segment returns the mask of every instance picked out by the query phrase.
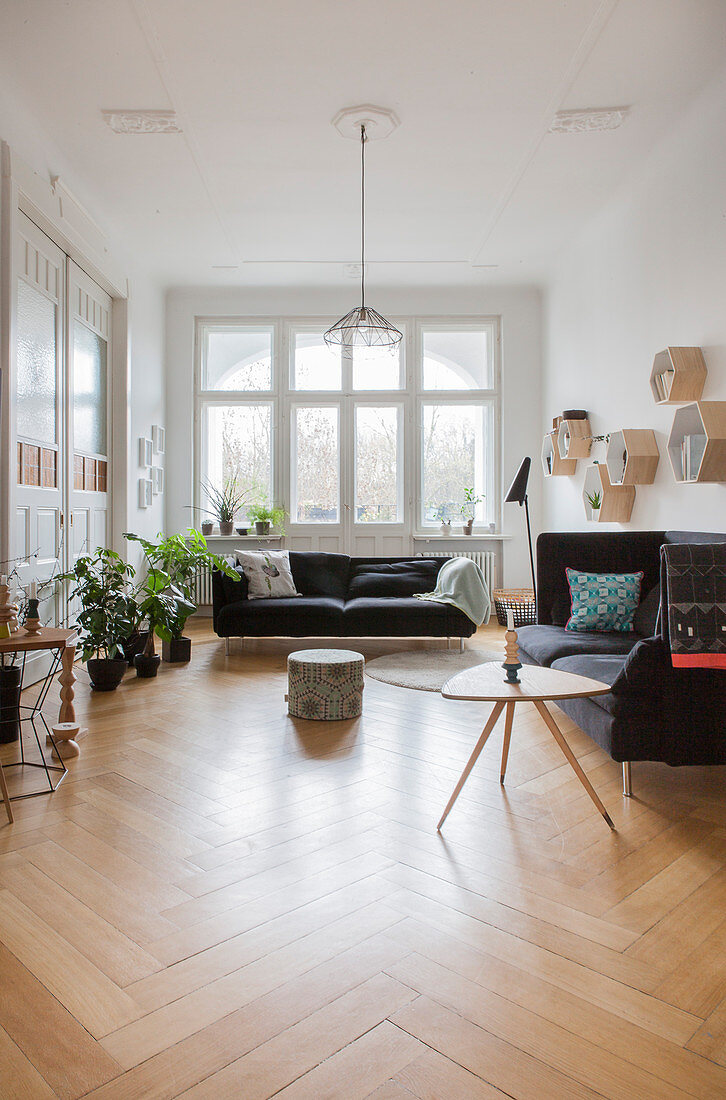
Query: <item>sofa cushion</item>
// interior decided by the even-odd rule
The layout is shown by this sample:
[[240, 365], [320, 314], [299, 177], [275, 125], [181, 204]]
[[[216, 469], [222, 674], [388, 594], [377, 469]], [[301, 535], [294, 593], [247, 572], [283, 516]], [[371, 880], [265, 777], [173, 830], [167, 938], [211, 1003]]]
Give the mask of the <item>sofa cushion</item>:
[[221, 637], [234, 636], [330, 637], [341, 636], [343, 608], [343, 600], [322, 596], [310, 597], [301, 596], [288, 598], [271, 599], [249, 599], [226, 605], [219, 610], [217, 632]]
[[234, 579], [220, 572], [219, 576], [221, 583], [223, 596], [225, 603], [231, 603], [246, 599], [248, 594], [248, 581], [241, 566], [236, 564], [231, 565], [237, 574], [237, 579]]
[[518, 629], [518, 642], [520, 649], [524, 650], [534, 663], [550, 667], [552, 662], [560, 658], [578, 654], [603, 654], [626, 655], [637, 643], [640, 637], [634, 633], [586, 632], [575, 632], [567, 631], [562, 627], [539, 624], [530, 626], [525, 626]]
[[566, 630], [578, 632], [616, 632], [628, 633], [633, 631], [633, 617], [640, 601], [642, 571], [631, 573], [589, 573], [567, 568], [566, 572], [571, 595], [572, 613], [566, 625]]
[[[611, 686], [620, 674], [628, 655], [596, 654], [590, 653], [574, 655], [555, 660], [551, 667], [566, 672], [596, 680]], [[613, 714], [616, 703], [615, 697], [611, 692], [605, 695], [591, 696], [591, 701], [609, 713]]]
[[470, 636], [475, 630], [474, 624], [459, 609], [440, 603], [420, 600], [410, 597], [391, 597], [384, 599], [372, 597], [362, 597], [345, 602], [343, 621], [347, 636], [394, 636], [398, 637], [417, 636]]
[[350, 600], [366, 597], [408, 597], [433, 590], [443, 559], [419, 559], [388, 562], [353, 558], [351, 562], [351, 566], [347, 597]]
[[316, 552], [289, 551], [290, 564], [296, 590], [304, 596], [327, 596], [342, 600], [346, 597], [351, 558], [347, 555]]
[[640, 635], [644, 637], [652, 637], [656, 633], [658, 614], [660, 606], [660, 584], [656, 584], [648, 593], [638, 606], [633, 619], [633, 629]]

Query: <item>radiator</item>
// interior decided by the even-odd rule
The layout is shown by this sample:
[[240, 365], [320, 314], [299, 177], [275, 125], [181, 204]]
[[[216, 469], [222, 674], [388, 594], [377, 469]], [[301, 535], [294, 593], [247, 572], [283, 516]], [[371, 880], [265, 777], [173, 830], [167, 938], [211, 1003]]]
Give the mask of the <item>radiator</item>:
[[211, 606], [213, 602], [212, 589], [212, 578], [210, 570], [206, 568], [199, 568], [196, 572], [192, 588], [193, 597], [194, 601], [198, 607], [205, 605]]
[[496, 574], [497, 570], [495, 553], [491, 551], [453, 551], [448, 553], [442, 552], [419, 553], [417, 556], [429, 558], [438, 558], [465, 557], [474, 561], [482, 572], [490, 595], [497, 586]]

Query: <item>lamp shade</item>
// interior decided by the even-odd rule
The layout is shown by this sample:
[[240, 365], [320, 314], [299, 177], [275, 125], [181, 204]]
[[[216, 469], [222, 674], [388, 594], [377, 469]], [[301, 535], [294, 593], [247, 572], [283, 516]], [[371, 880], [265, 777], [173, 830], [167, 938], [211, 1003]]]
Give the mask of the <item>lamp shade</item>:
[[524, 457], [518, 470], [510, 486], [504, 499], [504, 503], [510, 503], [517, 502], [520, 506], [526, 501], [528, 480], [530, 471], [531, 461], [531, 457]]

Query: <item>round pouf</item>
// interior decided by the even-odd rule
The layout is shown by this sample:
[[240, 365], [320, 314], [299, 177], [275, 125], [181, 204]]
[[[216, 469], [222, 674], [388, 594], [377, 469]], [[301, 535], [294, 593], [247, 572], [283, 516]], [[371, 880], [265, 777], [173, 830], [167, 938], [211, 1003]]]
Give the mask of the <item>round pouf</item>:
[[327, 649], [313, 649], [294, 652], [288, 656], [288, 712], [290, 716], [308, 719], [330, 721], [338, 721], [358, 717], [362, 711], [362, 700], [365, 661], [363, 655], [354, 651]]

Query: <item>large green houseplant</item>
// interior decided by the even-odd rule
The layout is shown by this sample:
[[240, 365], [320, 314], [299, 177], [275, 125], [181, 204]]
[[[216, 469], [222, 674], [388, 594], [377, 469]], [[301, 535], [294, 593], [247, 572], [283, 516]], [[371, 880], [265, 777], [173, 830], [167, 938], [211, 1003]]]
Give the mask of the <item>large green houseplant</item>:
[[76, 615], [76, 622], [81, 631], [80, 640], [81, 657], [86, 663], [92, 688], [98, 691], [115, 690], [128, 666], [121, 653], [121, 644], [134, 630], [138, 620], [138, 609], [131, 591], [131, 585], [135, 575], [134, 567], [110, 549], [99, 547], [91, 554], [83, 555], [76, 559], [72, 570], [58, 577], [58, 581], [69, 581], [74, 585], [69, 596], [80, 608]]
[[[144, 553], [147, 569], [146, 575], [137, 592], [140, 618], [149, 624], [149, 634], [144, 651], [146, 657], [155, 657], [153, 634], [155, 630], [162, 641], [162, 654], [165, 661], [175, 663], [190, 661], [191, 654], [191, 639], [183, 636], [185, 622], [196, 609], [193, 592], [195, 577], [200, 569], [217, 569], [235, 579], [237, 575], [222, 557], [209, 551], [203, 534], [191, 527], [186, 534], [158, 535], [156, 542], [131, 533], [124, 534], [127, 540], [138, 543]], [[145, 667], [158, 667], [158, 659], [151, 662], [138, 662]]]

